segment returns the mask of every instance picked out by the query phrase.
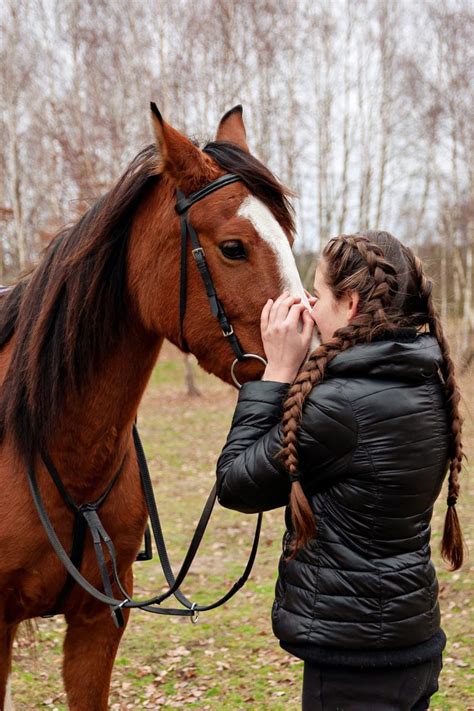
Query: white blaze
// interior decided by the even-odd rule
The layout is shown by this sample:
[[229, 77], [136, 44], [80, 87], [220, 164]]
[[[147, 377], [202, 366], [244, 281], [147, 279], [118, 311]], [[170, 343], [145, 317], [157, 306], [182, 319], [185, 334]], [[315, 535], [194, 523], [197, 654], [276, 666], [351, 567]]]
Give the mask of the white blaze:
[[248, 196], [238, 210], [238, 216], [250, 221], [259, 235], [271, 248], [277, 258], [281, 281], [281, 290], [288, 290], [292, 296], [300, 296], [303, 303], [309, 307], [309, 303], [305, 294], [289, 242], [282, 228], [269, 209], [259, 200], [253, 196]]

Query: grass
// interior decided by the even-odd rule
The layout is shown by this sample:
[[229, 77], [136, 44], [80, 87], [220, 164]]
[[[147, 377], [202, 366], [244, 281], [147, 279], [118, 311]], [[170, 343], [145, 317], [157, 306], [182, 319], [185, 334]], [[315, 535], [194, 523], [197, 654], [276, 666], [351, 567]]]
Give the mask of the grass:
[[[278, 711], [299, 709], [302, 663], [283, 652], [271, 632], [270, 613], [283, 524], [283, 510], [265, 513], [260, 548], [251, 578], [243, 590], [221, 609], [202, 614], [196, 626], [183, 618], [165, 618], [133, 612], [115, 663], [110, 701], [112, 710], [193, 708], [206, 710], [233, 711], [246, 707]], [[215, 463], [229, 428], [236, 397], [235, 391], [199, 370], [197, 378], [203, 397], [189, 399], [184, 393], [184, 368], [180, 357], [168, 346], [156, 369], [140, 410], [139, 426], [153, 477], [164, 530], [176, 571], [215, 476]], [[449, 638], [438, 694], [433, 698], [431, 710], [468, 710], [474, 697], [472, 612], [468, 606], [473, 572], [468, 562], [460, 572], [448, 574], [440, 560], [438, 551], [445, 499], [441, 497], [433, 520], [433, 554], [438, 569], [444, 629]], [[217, 508], [183, 591], [203, 604], [219, 597], [243, 571], [251, 543], [255, 518]], [[15, 644], [13, 686], [16, 709], [27, 711], [44, 708], [67, 709], [60, 675], [63, 622], [61, 617], [39, 621], [35, 641], [25, 634]], [[135, 565], [136, 596], [144, 596], [163, 587], [164, 581], [156, 560]], [[472, 536], [472, 492], [467, 465], [459, 510], [468, 544]], [[472, 458], [474, 435], [472, 417], [466, 423], [465, 441]], [[474, 397], [474, 378], [462, 383], [467, 403]]]

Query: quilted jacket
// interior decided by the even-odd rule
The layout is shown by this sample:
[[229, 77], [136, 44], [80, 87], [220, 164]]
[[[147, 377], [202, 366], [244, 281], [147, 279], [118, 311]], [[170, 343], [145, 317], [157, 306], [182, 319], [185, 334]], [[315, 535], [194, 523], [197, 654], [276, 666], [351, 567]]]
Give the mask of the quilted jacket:
[[[273, 629], [285, 649], [310, 662], [354, 666], [410, 666], [439, 654], [446, 641], [441, 629], [436, 572], [430, 558], [430, 525], [434, 502], [438, 496], [447, 470], [450, 437], [444, 390], [438, 369], [443, 359], [435, 337], [404, 328], [384, 340], [357, 345], [338, 355], [328, 366], [325, 381], [313, 389], [305, 404], [299, 436], [299, 466], [301, 481], [315, 515], [318, 535], [291, 560], [286, 558], [291, 522], [288, 509], [272, 617]], [[281, 448], [280, 410], [289, 384], [257, 381], [245, 384], [241, 390], [229, 435], [217, 465], [218, 497], [222, 505], [248, 514], [286, 506], [290, 488], [288, 474], [276, 456]]]

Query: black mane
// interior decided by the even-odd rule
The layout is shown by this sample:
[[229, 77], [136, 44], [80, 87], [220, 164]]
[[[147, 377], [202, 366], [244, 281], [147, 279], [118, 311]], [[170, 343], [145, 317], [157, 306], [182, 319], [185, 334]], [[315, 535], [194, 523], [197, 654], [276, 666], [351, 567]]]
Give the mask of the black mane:
[[239, 175], [251, 193], [261, 200], [271, 211], [287, 233], [292, 235], [295, 231], [294, 212], [289, 199], [292, 193], [281, 184], [276, 178], [258, 159], [234, 144], [223, 142], [210, 142], [203, 149], [220, 167], [229, 172]]

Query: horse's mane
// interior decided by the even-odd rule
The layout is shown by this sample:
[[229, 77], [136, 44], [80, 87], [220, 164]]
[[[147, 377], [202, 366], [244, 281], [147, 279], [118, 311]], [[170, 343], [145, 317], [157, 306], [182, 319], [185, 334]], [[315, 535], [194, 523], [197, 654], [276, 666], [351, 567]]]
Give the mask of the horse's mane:
[[22, 454], [29, 462], [36, 452], [46, 447], [64, 401], [65, 393], [73, 389], [79, 391], [92, 375], [94, 364], [99, 363], [118, 337], [127, 309], [125, 270], [128, 239], [134, 214], [145, 188], [157, 171], [157, 149], [152, 144], [139, 153], [113, 188], [96, 202], [72, 227], [64, 229], [55, 237], [38, 266], [5, 297], [0, 308], [0, 347], [4, 346], [15, 333], [15, 345], [0, 397], [0, 438], [4, 437], [7, 429], [12, 431]]
[[[67, 391], [80, 392], [89, 383], [94, 371], [119, 337], [127, 316], [128, 302], [126, 294], [126, 259], [129, 237], [135, 212], [146, 190], [157, 180], [157, 150], [155, 145], [150, 145], [139, 153], [113, 188], [101, 198], [72, 226], [61, 231], [52, 241], [38, 266], [0, 299], [0, 350], [15, 336], [15, 345], [0, 397], [0, 441], [9, 430], [13, 435], [20, 452], [28, 463], [32, 462], [37, 452], [45, 450], [60, 416]], [[210, 142], [204, 149], [223, 169], [239, 174], [247, 187], [269, 207], [286, 230], [293, 231], [293, 216], [285, 190], [267, 168], [249, 154], [231, 144]]]
[[292, 193], [282, 185], [270, 171], [255, 157], [233, 144], [224, 142], [211, 142], [206, 145], [203, 150], [214, 159], [217, 164], [228, 172], [239, 175], [252, 194], [258, 198], [268, 207], [285, 230], [289, 235], [294, 233], [295, 229], [293, 209], [289, 199]]

